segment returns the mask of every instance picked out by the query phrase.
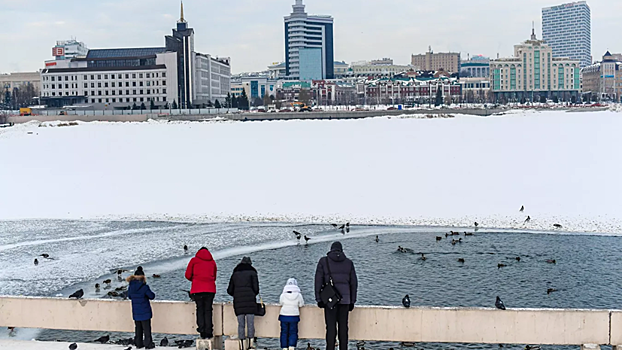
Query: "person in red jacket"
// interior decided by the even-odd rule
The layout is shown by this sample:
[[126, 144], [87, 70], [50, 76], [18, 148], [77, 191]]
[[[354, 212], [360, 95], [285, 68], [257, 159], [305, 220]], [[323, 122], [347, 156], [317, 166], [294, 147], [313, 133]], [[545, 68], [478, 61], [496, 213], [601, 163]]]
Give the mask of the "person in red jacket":
[[211, 254], [207, 248], [203, 247], [197, 253], [195, 257], [191, 259], [186, 270], [185, 277], [192, 282], [191, 292], [191, 298], [196, 302], [197, 329], [202, 339], [209, 339], [213, 338], [213, 324], [212, 320], [213, 302], [216, 291], [216, 286], [217, 266]]

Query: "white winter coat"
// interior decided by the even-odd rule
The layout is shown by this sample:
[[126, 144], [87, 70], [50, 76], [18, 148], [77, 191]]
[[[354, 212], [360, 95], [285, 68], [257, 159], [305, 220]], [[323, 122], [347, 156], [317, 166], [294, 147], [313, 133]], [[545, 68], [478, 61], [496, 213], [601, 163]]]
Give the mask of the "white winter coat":
[[299, 292], [291, 291], [293, 292], [283, 292], [280, 297], [280, 301], [279, 303], [282, 307], [279, 315], [286, 316], [300, 316], [299, 307], [304, 306], [304, 300], [302, 294]]

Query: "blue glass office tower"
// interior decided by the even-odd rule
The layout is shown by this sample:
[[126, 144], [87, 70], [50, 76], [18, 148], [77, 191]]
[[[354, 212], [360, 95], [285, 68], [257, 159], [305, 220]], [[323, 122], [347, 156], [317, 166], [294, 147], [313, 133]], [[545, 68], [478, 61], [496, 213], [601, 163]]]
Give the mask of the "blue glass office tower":
[[542, 10], [542, 27], [543, 39], [553, 50], [553, 57], [566, 57], [580, 61], [582, 68], [592, 64], [591, 49], [591, 9], [585, 1], [581, 1], [544, 8]]
[[[330, 16], [310, 16], [305, 11], [305, 6], [302, 0], [297, 0], [293, 6], [293, 11], [290, 15], [285, 17], [285, 40], [286, 74], [291, 79], [303, 79], [307, 80], [316, 79], [334, 79], [334, 55], [333, 32], [333, 18]], [[321, 75], [317, 75], [318, 67], [321, 67]], [[305, 77], [301, 76], [301, 69]], [[319, 56], [317, 50], [320, 50]]]

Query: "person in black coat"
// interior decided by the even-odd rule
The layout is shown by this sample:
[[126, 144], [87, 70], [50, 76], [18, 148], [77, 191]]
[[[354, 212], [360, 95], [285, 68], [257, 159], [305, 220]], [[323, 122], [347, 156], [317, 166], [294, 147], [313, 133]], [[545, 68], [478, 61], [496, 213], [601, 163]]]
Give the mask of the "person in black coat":
[[[353, 262], [347, 258], [343, 251], [341, 242], [334, 242], [326, 257], [322, 257], [318, 263], [315, 276], [315, 296], [319, 307], [324, 309], [326, 328], [326, 349], [335, 349], [335, 346], [338, 327], [339, 345], [339, 350], [348, 350], [348, 322], [349, 312], [352, 311], [357, 300], [358, 281]], [[335, 287], [342, 297], [341, 301], [334, 308], [330, 309], [323, 304], [320, 295], [323, 286], [330, 281], [331, 275]]]
[[257, 271], [252, 265], [252, 260], [248, 257], [244, 257], [234, 270], [227, 289], [227, 293], [233, 297], [233, 304], [235, 313], [238, 319], [238, 332], [239, 338], [242, 343], [242, 349], [255, 349], [254, 339], [255, 337], [254, 318], [257, 309], [256, 297], [259, 293], [259, 285]]

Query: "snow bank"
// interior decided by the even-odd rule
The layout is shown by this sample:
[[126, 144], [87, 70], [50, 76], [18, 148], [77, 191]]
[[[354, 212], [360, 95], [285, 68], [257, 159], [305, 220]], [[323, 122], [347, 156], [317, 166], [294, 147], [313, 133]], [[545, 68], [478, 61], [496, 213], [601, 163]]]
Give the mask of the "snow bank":
[[[85, 123], [68, 127], [40, 127], [33, 123], [0, 131], [0, 148], [3, 152], [0, 168], [0, 219], [47, 218], [89, 218], [106, 217], [219, 221], [270, 220], [323, 222], [340, 219], [363, 223], [470, 226], [476, 220], [484, 227], [550, 229], [554, 223], [562, 224], [565, 230], [618, 233], [621, 229], [622, 198], [619, 177], [622, 172], [622, 158], [618, 141], [622, 117], [616, 112], [570, 113], [553, 112], [533, 112], [486, 118], [462, 116], [426, 120], [403, 118], [380, 118], [360, 120], [191, 123]], [[528, 214], [532, 222], [522, 224]], [[523, 204], [526, 209], [524, 213], [517, 212]]]

